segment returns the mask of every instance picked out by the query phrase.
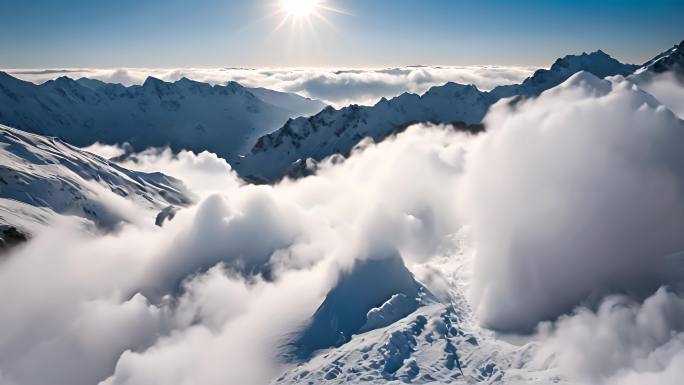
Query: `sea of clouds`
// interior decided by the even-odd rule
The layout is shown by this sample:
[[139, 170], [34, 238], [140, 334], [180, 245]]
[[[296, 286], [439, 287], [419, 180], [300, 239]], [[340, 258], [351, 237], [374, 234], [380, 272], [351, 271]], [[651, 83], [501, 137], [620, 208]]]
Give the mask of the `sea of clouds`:
[[[66, 384], [81, 385], [265, 384], [283, 371], [277, 347], [313, 313], [342, 270], [348, 270], [357, 260], [399, 253], [407, 265], [430, 263], [454, 234], [467, 227], [473, 251], [468, 297], [479, 323], [502, 333], [528, 333], [536, 346], [529, 370], [555, 369], [561, 377], [577, 384], [678, 384], [684, 373], [684, 151], [684, 122], [654, 97], [619, 76], [605, 81], [582, 72], [539, 98], [495, 105], [484, 120], [488, 131], [473, 137], [442, 126], [417, 125], [379, 144], [363, 142], [345, 162], [324, 162], [316, 175], [271, 186], [254, 186], [241, 181], [226, 162], [212, 154], [150, 150], [123, 165], [136, 169], [165, 172], [182, 179], [200, 196], [199, 204], [182, 210], [161, 228], [153, 225], [154, 212], [127, 210], [129, 223], [108, 234], [82, 228], [81, 223], [64, 216], [0, 262], [0, 385]], [[679, 95], [681, 84], [665, 85], [665, 95]]]
[[235, 81], [247, 87], [260, 87], [297, 94], [322, 101], [338, 108], [354, 103], [366, 105], [374, 104], [383, 97], [391, 98], [406, 92], [422, 94], [432, 86], [441, 85], [450, 81], [465, 84], [473, 84], [484, 90], [489, 90], [499, 85], [519, 83], [532, 74], [532, 69], [519, 67], [475, 66], [416, 66], [378, 69], [276, 69], [221, 68], [211, 69], [196, 68], [174, 69], [146, 69], [134, 68], [112, 69], [49, 69], [27, 70], [12, 69], [6, 70], [12, 75], [24, 80], [40, 83], [62, 76], [66, 76], [76, 79], [83, 77], [98, 79], [107, 82], [129, 85], [142, 84], [149, 75], [168, 81], [176, 81], [183, 77], [212, 84], [224, 84], [229, 81]]

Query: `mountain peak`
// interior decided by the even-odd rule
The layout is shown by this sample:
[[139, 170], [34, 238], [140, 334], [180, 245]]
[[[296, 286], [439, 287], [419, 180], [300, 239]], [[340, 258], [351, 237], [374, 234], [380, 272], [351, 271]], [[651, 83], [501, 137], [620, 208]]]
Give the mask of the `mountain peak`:
[[[432, 296], [423, 286], [416, 281], [404, 264], [402, 259], [398, 254], [383, 258], [357, 261], [351, 271], [341, 274], [338, 283], [329, 293], [311, 318], [310, 322], [292, 344], [293, 352], [297, 358], [305, 358], [317, 350], [343, 344], [362, 329], [369, 320], [369, 315], [375, 309], [379, 309], [396, 295], [400, 295], [409, 301], [400, 314], [405, 317], [419, 307], [422, 295]], [[382, 276], [381, 281], [376, 278]]]
[[144, 88], [156, 87], [157, 86], [162, 84], [166, 84], [167, 83], [162, 80], [152, 76], [148, 76], [145, 80], [142, 86]]
[[[8, 73], [0, 70], [0, 84], [1, 84], [7, 87], [32, 87], [36, 86], [35, 84], [30, 82], [19, 79]], [[10, 93], [13, 89], [9, 89]]]
[[496, 97], [508, 97], [514, 94], [530, 96], [537, 95], [544, 91], [562, 83], [574, 74], [581, 71], [585, 71], [601, 78], [608, 76], [620, 75], [626, 76], [631, 74], [639, 67], [635, 65], [622, 63], [600, 49], [590, 53], [575, 54], [567, 55], [556, 60], [553, 64], [550, 69], [542, 69], [535, 71], [532, 77], [527, 78], [519, 87], [503, 86], [498, 87], [490, 92]]
[[236, 90], [239, 89], [243, 89], [244, 87], [239, 83], [235, 81], [228, 81], [225, 85], [227, 88]]
[[65, 76], [60, 76], [53, 81], [54, 84], [61, 86], [70, 86], [77, 82], [76, 81], [69, 77]]
[[206, 83], [194, 80], [184, 76], [179, 79], [172, 84], [185, 85], [191, 85], [195, 86], [202, 85], [211, 86], [207, 83]]
[[625, 65], [605, 52], [600, 49], [589, 53], [584, 52], [580, 55], [574, 54], [570, 54], [556, 60], [551, 68], [553, 70], [556, 66], [571, 67], [583, 67], [582, 69], [587, 70], [584, 67], [602, 65], [624, 66]]
[[645, 63], [640, 71], [649, 71], [657, 73], [661, 73], [669, 71], [672, 71], [679, 75], [684, 75], [684, 40], [678, 44], [654, 57], [654, 58]]

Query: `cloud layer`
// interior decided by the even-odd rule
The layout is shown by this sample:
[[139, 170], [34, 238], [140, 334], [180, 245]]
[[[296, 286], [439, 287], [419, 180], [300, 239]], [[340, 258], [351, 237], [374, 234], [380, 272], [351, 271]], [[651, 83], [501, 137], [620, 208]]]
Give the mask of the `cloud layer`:
[[[0, 303], [4, 307], [0, 327], [0, 365], [4, 382], [24, 385], [49, 383], [58, 384], [178, 384], [189, 381], [207, 384], [264, 384], [279, 372], [277, 353], [284, 336], [296, 329], [315, 309], [342, 269], [348, 269], [355, 259], [384, 257], [389, 252], [400, 252], [408, 262], [428, 260], [448, 232], [455, 227], [449, 188], [443, 190], [444, 180], [460, 168], [460, 135], [436, 127], [363, 149], [341, 166], [324, 162], [319, 176], [272, 187], [244, 185], [224, 161], [211, 154], [145, 152], [129, 165], [141, 169], [157, 168], [183, 178], [202, 196], [199, 205], [181, 211], [160, 229], [151, 223], [156, 213], [140, 210], [139, 220], [107, 235], [89, 233], [70, 218], [63, 218], [35, 235], [32, 241], [0, 264]], [[430, 176], [421, 187], [414, 185], [413, 179]], [[403, 175], [393, 174], [391, 165], [404, 168]], [[403, 194], [387, 195], [388, 189]]]
[[[518, 331], [539, 329], [535, 367], [553, 367], [578, 383], [661, 383], [681, 377], [682, 344], [681, 253], [684, 249], [684, 157], [679, 147], [684, 141], [684, 123], [656, 100], [623, 79], [602, 80], [581, 73], [538, 99], [496, 105], [486, 118], [487, 132], [473, 138], [444, 126], [415, 126], [379, 144], [363, 142], [346, 161], [323, 161], [317, 175], [272, 186], [247, 185], [236, 176], [225, 161], [212, 154], [150, 150], [127, 162], [126, 167], [162, 171], [185, 180], [200, 197], [198, 205], [182, 210], [161, 228], [153, 225], [154, 212], [139, 211], [133, 223], [107, 234], [89, 232], [71, 218], [61, 217], [0, 263], [0, 384], [113, 385], [268, 383], [282, 370], [277, 347], [312, 314], [340, 273], [358, 260], [399, 253], [407, 264], [422, 263], [425, 269], [458, 232], [469, 234], [474, 249], [474, 273], [469, 283], [471, 303], [484, 327]], [[450, 291], [440, 280], [438, 294]]]
[[447, 66], [443, 67], [425, 66], [379, 69], [250, 69], [234, 68], [210, 69], [120, 69], [8, 70], [13, 75], [25, 80], [40, 83], [61, 76], [66, 76], [74, 78], [87, 77], [126, 85], [141, 84], [147, 76], [154, 76], [167, 81], [175, 81], [183, 77], [214, 84], [223, 84], [229, 81], [236, 81], [247, 87], [263, 87], [280, 91], [291, 92], [323, 101], [333, 106], [340, 107], [350, 104], [373, 104], [383, 97], [389, 98], [407, 92], [423, 94], [430, 87], [451, 81], [466, 84], [474, 84], [482, 89], [487, 90], [499, 85], [518, 83], [532, 74], [532, 69], [515, 67], [473, 66], [465, 67]]

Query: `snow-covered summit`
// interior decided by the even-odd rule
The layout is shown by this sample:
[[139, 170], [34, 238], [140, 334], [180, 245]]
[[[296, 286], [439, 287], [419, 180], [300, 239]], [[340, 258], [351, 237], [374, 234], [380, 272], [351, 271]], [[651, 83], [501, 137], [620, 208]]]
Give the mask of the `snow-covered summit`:
[[601, 50], [590, 53], [583, 53], [579, 55], [566, 55], [565, 57], [557, 59], [549, 69], [539, 69], [531, 76], [518, 85], [509, 85], [497, 87], [490, 92], [492, 96], [498, 99], [513, 96], [535, 96], [562, 83], [572, 75], [581, 71], [585, 71], [593, 74], [601, 78], [609, 76], [619, 75], [626, 76], [634, 72], [639, 67], [631, 64], [624, 64], [613, 58]]
[[259, 138], [251, 152], [243, 158], [232, 160], [232, 165], [243, 176], [267, 181], [276, 180], [282, 177], [296, 160], [309, 158], [319, 161], [333, 154], [349, 154], [353, 147], [366, 137], [379, 141], [412, 123], [422, 122], [475, 124], [481, 121], [492, 101], [487, 95], [473, 86], [459, 87], [448, 85], [443, 89], [435, 87], [422, 96], [406, 93], [389, 100], [383, 99], [373, 106], [364, 106], [352, 105], [338, 110], [328, 107], [315, 116], [290, 120], [279, 130]]
[[[402, 308], [406, 313], [369, 329], [364, 328], [353, 334], [345, 343], [317, 352], [304, 362], [299, 362], [289, 367], [272, 385], [309, 384], [401, 384], [407, 383], [424, 384], [569, 384], [552, 367], [538, 366], [532, 363], [537, 347], [534, 343], [512, 344], [479, 326], [465, 297], [463, 257], [467, 254], [467, 250], [454, 250], [456, 254], [447, 256], [430, 263], [444, 273], [443, 278], [451, 288], [447, 297], [438, 301], [426, 300], [412, 310], [408, 305]], [[366, 317], [372, 318], [375, 310], [371, 310]], [[386, 302], [381, 308], [388, 307]]]
[[63, 77], [38, 85], [17, 79], [6, 73], [0, 73], [0, 123], [30, 132], [58, 137], [76, 146], [86, 146], [96, 142], [111, 144], [129, 143], [137, 152], [149, 147], [169, 146], [175, 150], [211, 151], [223, 156], [235, 155], [248, 150], [258, 137], [279, 127], [290, 117], [308, 113], [320, 103], [296, 96], [272, 98], [267, 103], [236, 82], [214, 86], [184, 78], [172, 83], [149, 76], [143, 84], [127, 87], [84, 78], [76, 80]]
[[683, 41], [671, 48], [663, 52], [647, 62], [640, 68], [638, 72], [641, 73], [645, 72], [660, 73], [671, 71], [681, 76], [684, 76], [684, 39]]
[[150, 224], [155, 220], [152, 214], [169, 206], [184, 206], [191, 203], [193, 198], [181, 181], [160, 173], [145, 173], [128, 170], [96, 155], [81, 150], [58, 139], [30, 133], [0, 125], [0, 226], [12, 226], [30, 234], [35, 225], [45, 224], [54, 214], [72, 215], [86, 219], [103, 228], [111, 227], [128, 218], [121, 217], [121, 211], [110, 209], [119, 196], [137, 207], [151, 210]]
[[349, 341], [352, 335], [389, 325], [415, 311], [418, 307], [434, 298], [427, 289], [415, 280], [399, 256], [395, 255], [386, 258], [357, 261], [352, 270], [341, 275], [337, 284], [328, 294], [308, 323], [291, 345], [291, 352], [297, 359], [306, 359], [316, 350], [340, 346]]

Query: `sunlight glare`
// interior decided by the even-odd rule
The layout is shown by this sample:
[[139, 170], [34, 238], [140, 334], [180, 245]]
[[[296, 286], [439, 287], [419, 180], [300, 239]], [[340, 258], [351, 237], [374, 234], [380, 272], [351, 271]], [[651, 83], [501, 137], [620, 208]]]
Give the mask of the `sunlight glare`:
[[320, 0], [281, 0], [282, 7], [285, 13], [293, 17], [306, 17], [315, 12], [319, 5]]

